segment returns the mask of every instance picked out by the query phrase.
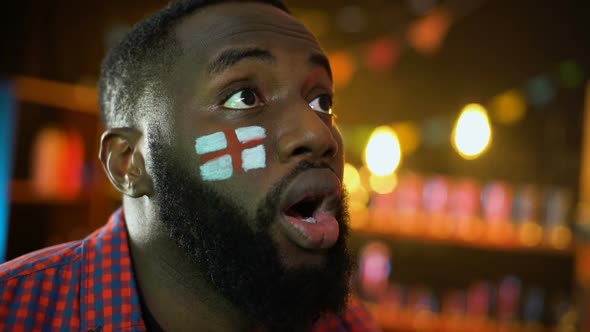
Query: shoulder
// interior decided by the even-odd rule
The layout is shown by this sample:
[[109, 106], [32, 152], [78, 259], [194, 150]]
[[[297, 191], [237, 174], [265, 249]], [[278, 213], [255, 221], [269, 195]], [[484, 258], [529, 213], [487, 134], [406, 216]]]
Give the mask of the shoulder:
[[349, 327], [350, 331], [359, 332], [373, 332], [380, 331], [380, 329], [370, 313], [367, 309], [358, 298], [352, 297], [349, 301], [348, 305], [343, 317], [344, 320]]
[[39, 250], [20, 257], [0, 265], [0, 330], [24, 330], [31, 331], [52, 329], [57, 331], [63, 324], [76, 326], [76, 316], [72, 314], [79, 306], [78, 297], [80, 264], [82, 241], [75, 241]]
[[11, 279], [33, 274], [42, 273], [49, 269], [70, 264], [81, 259], [81, 252], [82, 240], [78, 240], [42, 249], [19, 257], [0, 265], [0, 286]]
[[345, 313], [345, 317], [346, 321], [353, 324], [354, 327], [357, 322], [359, 325], [365, 324], [368, 326], [376, 326], [372, 316], [367, 309], [362, 303], [359, 299], [354, 297], [349, 300], [349, 303], [347, 309]]

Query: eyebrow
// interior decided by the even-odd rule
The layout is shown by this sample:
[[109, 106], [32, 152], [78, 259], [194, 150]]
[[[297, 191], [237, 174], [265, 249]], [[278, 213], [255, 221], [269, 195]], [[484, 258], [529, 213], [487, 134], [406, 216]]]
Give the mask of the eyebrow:
[[233, 48], [235, 49], [229, 49], [224, 51], [208, 64], [207, 71], [210, 76], [224, 71], [242, 61], [248, 59], [252, 59], [273, 64], [277, 60], [269, 51], [258, 48], [253, 48], [239, 49]]
[[309, 56], [308, 61], [310, 63], [324, 68], [328, 74], [331, 80], [333, 81], [333, 76], [329, 60], [328, 59], [324, 54], [320, 53], [314, 53]]
[[[220, 54], [212, 61], [207, 66], [207, 71], [210, 76], [224, 71], [242, 61], [248, 59], [252, 59], [273, 64], [276, 62], [276, 57], [266, 50], [258, 48], [232, 48], [224, 51]], [[328, 74], [331, 80], [333, 80], [333, 76], [329, 60], [323, 53], [313, 53], [308, 57], [308, 62], [314, 65], [320, 66], [324, 68]]]

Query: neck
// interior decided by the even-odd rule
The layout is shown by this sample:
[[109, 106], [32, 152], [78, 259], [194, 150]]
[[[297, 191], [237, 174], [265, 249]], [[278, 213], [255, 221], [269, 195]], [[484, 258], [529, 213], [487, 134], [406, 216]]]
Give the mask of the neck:
[[249, 320], [230, 303], [215, 292], [196, 270], [176, 245], [169, 239], [165, 229], [157, 220], [154, 213], [146, 213], [147, 198], [140, 198], [146, 202], [139, 202], [126, 198], [125, 203], [125, 215], [129, 236], [129, 242], [133, 265], [139, 289], [146, 305], [157, 322], [166, 331], [184, 330], [215, 331], [238, 331], [253, 330], [254, 323]]

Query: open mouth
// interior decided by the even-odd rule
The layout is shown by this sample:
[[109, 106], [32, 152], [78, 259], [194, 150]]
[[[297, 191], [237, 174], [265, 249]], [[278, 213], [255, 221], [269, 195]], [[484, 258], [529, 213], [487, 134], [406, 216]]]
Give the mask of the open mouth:
[[286, 216], [295, 218], [303, 221], [309, 223], [315, 224], [318, 220], [314, 217], [316, 213], [320, 207], [325, 197], [316, 196], [314, 197], [306, 197], [285, 210], [284, 213]]
[[326, 249], [331, 247], [337, 242], [339, 235], [339, 224], [336, 217], [341, 195], [341, 183], [339, 178], [331, 171], [327, 169], [314, 169], [306, 171], [296, 178], [286, 190], [282, 202], [280, 225], [284, 235], [294, 243], [303, 248], [310, 249]]

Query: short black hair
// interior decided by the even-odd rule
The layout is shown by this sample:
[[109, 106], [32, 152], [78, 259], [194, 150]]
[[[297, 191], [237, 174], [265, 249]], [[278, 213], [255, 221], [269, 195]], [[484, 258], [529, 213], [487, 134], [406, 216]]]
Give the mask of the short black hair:
[[179, 0], [171, 3], [166, 7], [136, 24], [123, 38], [120, 42], [109, 51], [102, 64], [99, 85], [99, 100], [101, 116], [105, 128], [124, 127], [133, 127], [137, 118], [146, 115], [138, 103], [145, 92], [154, 93], [162, 89], [161, 83], [168, 72], [176, 57], [182, 54], [179, 44], [171, 32], [176, 25], [185, 17], [199, 9], [215, 4], [227, 2], [256, 2], [269, 4], [291, 14], [282, 1], [277, 0]]

